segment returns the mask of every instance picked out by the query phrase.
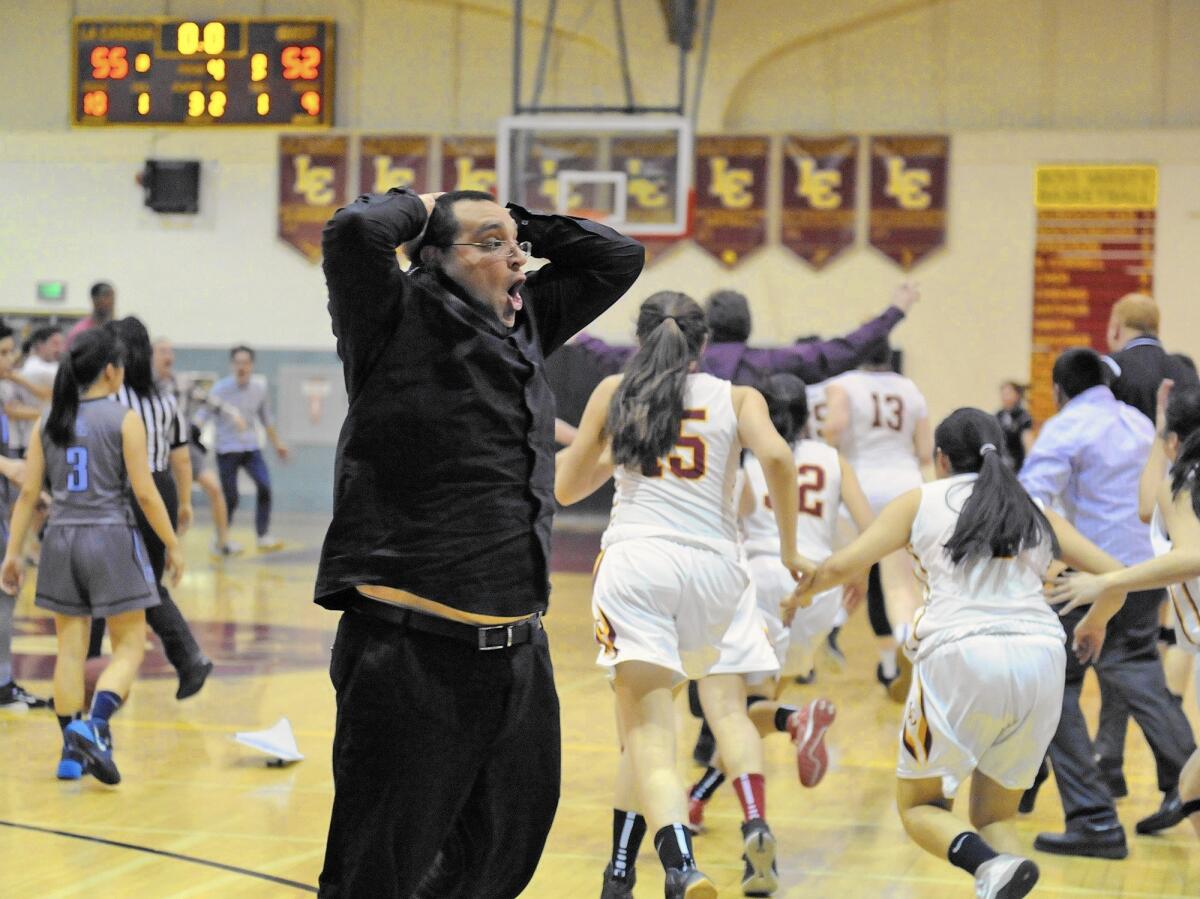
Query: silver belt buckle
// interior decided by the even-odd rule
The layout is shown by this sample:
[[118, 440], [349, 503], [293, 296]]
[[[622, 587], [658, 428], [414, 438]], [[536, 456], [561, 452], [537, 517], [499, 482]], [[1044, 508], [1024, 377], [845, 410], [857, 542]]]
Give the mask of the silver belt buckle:
[[[478, 628], [478, 649], [481, 651], [488, 651], [508, 648], [513, 645], [513, 629], [519, 622], [515, 624], [488, 626]], [[487, 645], [485, 634], [491, 632], [505, 629], [506, 633], [506, 642], [493, 645]]]

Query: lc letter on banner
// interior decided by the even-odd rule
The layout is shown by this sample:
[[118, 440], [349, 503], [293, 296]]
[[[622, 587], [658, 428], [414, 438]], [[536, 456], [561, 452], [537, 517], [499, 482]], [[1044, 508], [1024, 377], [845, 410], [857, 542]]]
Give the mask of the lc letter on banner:
[[481, 136], [477, 137], [443, 137], [441, 145], [442, 164], [441, 191], [472, 190], [496, 193], [495, 136]]
[[783, 188], [780, 242], [818, 270], [853, 244], [855, 239], [856, 184], [859, 141], [857, 137], [808, 138], [799, 136], [785, 136], [783, 142]]
[[299, 251], [313, 264], [321, 260], [321, 236], [324, 225], [337, 209], [345, 204], [348, 173], [348, 139], [344, 137], [314, 136], [280, 136], [279, 141], [279, 179], [278, 236]]
[[761, 136], [707, 136], [696, 139], [696, 194], [693, 240], [728, 267], [735, 267], [746, 255], [766, 243], [767, 180], [770, 140]]
[[359, 194], [384, 193], [393, 188], [408, 188], [419, 194], [429, 192], [430, 139], [425, 136], [363, 136], [360, 141]]
[[869, 230], [869, 242], [907, 271], [943, 244], [945, 237], [949, 144], [948, 136], [875, 136], [870, 139], [871, 174]]

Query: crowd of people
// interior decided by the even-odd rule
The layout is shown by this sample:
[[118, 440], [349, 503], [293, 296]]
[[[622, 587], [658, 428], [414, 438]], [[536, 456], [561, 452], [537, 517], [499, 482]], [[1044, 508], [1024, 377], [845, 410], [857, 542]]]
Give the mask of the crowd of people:
[[[683, 293], [663, 290], [641, 303], [634, 347], [612, 346], [585, 332], [575, 342], [606, 370], [575, 429], [556, 427], [543, 360], [623, 294], [642, 268], [637, 243], [596, 222], [536, 214], [470, 191], [427, 196], [396, 190], [355, 200], [326, 225], [324, 251], [331, 312], [352, 406], [338, 449], [334, 519], [325, 542], [316, 592], [318, 604], [343, 612], [330, 670], [339, 705], [334, 750], [335, 798], [320, 895], [515, 897], [533, 873], [553, 816], [559, 772], [557, 709], [541, 623], [548, 596], [547, 545], [553, 498], [569, 506], [614, 479], [614, 506], [594, 575], [592, 606], [600, 666], [613, 681], [620, 754], [614, 789], [612, 853], [600, 887], [603, 899], [630, 899], [641, 841], [649, 833], [666, 874], [666, 896], [704, 899], [717, 893], [695, 858], [705, 801], [728, 779], [743, 809], [743, 893], [763, 897], [779, 889], [775, 835], [768, 823], [762, 739], [783, 731], [793, 742], [802, 786], [821, 781], [836, 710], [826, 698], [791, 705], [783, 692], [794, 679], [808, 680], [815, 651], [842, 660], [835, 631], [863, 603], [881, 646], [876, 675], [903, 707], [896, 774], [901, 821], [916, 844], [973, 876], [977, 897], [1026, 896], [1038, 879], [1038, 865], [1018, 843], [1011, 823], [1052, 767], [1064, 805], [1066, 832], [1039, 835], [1039, 851], [1121, 858], [1128, 850], [1112, 805], [1126, 716], [1138, 720], [1156, 755], [1163, 805], [1136, 828], [1152, 834], [1190, 818], [1200, 832], [1200, 779], [1192, 735], [1156, 650], [1164, 583], [1176, 583], [1174, 629], [1189, 646], [1199, 634], [1191, 580], [1200, 576], [1193, 540], [1200, 502], [1192, 494], [1200, 444], [1190, 416], [1200, 404], [1194, 373], [1162, 350], [1154, 301], [1135, 294], [1113, 308], [1110, 358], [1085, 349], [1062, 354], [1053, 371], [1059, 411], [1035, 437], [1019, 383], [1005, 383], [999, 414], [961, 407], [934, 427], [917, 384], [897, 373], [887, 335], [918, 299], [905, 284], [882, 315], [847, 337], [771, 349], [751, 348], [749, 301], [733, 290], [714, 293], [704, 308]], [[707, 769], [689, 791], [676, 764], [674, 694], [691, 680], [694, 713], [705, 719], [695, 756]], [[1111, 739], [1091, 744], [1079, 713], [1079, 684], [1088, 665], [1099, 673]], [[950, 814], [950, 800], [969, 777], [973, 786], [968, 823]], [[1145, 400], [1175, 381], [1174, 400], [1158, 402], [1158, 438]], [[414, 804], [447, 812], [418, 821], [402, 811]], [[403, 245], [414, 266], [401, 272], [394, 250]], [[383, 751], [396, 763], [381, 772], [371, 759]], [[523, 271], [530, 255], [549, 260], [539, 271]], [[521, 778], [506, 765], [520, 755]]]
[[[6, 548], [0, 575], [0, 710], [15, 711], [53, 707], [64, 736], [57, 778], [70, 781], [90, 774], [108, 784], [119, 782], [108, 722], [127, 697], [143, 658], [147, 623], [178, 676], [177, 700], [200, 692], [214, 667], [170, 593], [185, 566], [179, 541], [193, 522], [192, 486], [195, 479], [210, 498], [215, 532], [212, 554], [225, 557], [242, 551], [228, 536], [238, 497], [237, 468], [248, 466], [258, 491], [257, 529], [259, 550], [277, 549], [281, 544], [269, 535], [271, 487], [253, 423], [260, 421], [281, 459], [289, 452], [274, 430], [264, 381], [253, 378], [253, 350], [241, 345], [230, 351], [231, 374], [211, 386], [176, 376], [173, 347], [165, 337], [153, 342], [145, 325], [137, 317], [115, 318], [116, 295], [113, 286], [102, 281], [91, 288], [93, 312], [65, 334], [50, 324], [31, 331], [18, 357], [14, 330], [0, 324], [0, 502]], [[16, 682], [12, 662], [13, 610], [25, 576], [35, 577], [34, 604], [53, 615], [58, 646], [52, 698], [37, 697]], [[111, 654], [95, 682], [90, 707], [85, 711], [85, 662], [102, 655], [105, 631], [111, 639]], [[219, 483], [208, 466], [200, 429], [209, 418], [216, 422], [216, 459], [222, 475]]]

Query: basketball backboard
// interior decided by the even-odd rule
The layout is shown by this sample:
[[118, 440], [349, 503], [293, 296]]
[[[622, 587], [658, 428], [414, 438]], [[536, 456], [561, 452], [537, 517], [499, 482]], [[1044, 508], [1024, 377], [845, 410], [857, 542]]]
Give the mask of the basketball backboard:
[[533, 211], [568, 214], [602, 221], [630, 235], [671, 237], [687, 235], [692, 156], [692, 130], [685, 117], [599, 114], [562, 115], [536, 114], [501, 118], [497, 142], [497, 182], [500, 203], [513, 202]]

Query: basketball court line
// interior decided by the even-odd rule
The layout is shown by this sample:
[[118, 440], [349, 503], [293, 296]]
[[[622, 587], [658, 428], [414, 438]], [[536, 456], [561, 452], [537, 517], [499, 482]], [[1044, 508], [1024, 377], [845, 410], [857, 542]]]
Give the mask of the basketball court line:
[[113, 840], [87, 834], [83, 834], [43, 827], [0, 819], [0, 826], [37, 833], [56, 836], [141, 852], [160, 857], [186, 862], [259, 879], [315, 894], [319, 891], [313, 886], [277, 876], [220, 862], [142, 845]]

